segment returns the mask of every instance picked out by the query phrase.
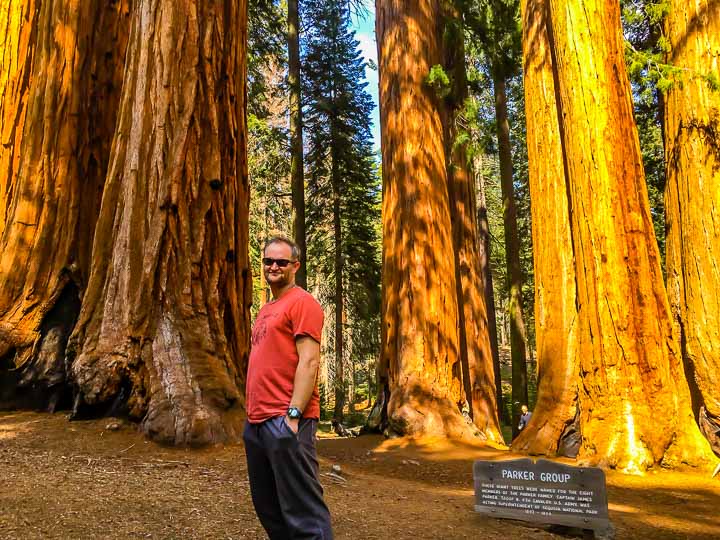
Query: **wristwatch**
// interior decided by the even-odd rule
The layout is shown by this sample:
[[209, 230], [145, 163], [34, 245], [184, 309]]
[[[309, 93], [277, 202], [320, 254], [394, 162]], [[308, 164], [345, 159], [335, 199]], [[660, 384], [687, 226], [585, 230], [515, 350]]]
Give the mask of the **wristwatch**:
[[300, 419], [302, 416], [302, 412], [299, 408], [295, 407], [289, 407], [287, 412], [287, 416], [291, 419]]

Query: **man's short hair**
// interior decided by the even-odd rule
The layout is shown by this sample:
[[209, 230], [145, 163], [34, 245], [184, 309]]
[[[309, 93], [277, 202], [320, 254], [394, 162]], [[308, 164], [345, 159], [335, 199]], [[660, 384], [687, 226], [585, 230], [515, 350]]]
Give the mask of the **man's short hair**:
[[264, 255], [266, 248], [273, 244], [280, 243], [285, 244], [291, 248], [291, 255], [294, 260], [301, 260], [301, 254], [300, 250], [298, 246], [294, 241], [287, 237], [281, 235], [277, 235], [267, 239], [264, 245], [263, 250]]

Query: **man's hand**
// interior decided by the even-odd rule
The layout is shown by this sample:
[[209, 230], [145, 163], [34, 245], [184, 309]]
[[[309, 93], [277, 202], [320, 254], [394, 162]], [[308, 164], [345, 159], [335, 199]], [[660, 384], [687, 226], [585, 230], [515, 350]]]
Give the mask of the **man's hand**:
[[292, 431], [297, 435], [299, 428], [299, 419], [292, 419], [286, 415], [285, 420], [285, 421]]

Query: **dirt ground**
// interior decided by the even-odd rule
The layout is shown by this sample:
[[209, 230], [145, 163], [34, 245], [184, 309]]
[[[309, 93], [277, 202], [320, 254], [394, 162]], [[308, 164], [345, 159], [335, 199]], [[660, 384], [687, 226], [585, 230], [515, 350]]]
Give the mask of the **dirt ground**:
[[[264, 538], [250, 499], [242, 445], [197, 450], [165, 448], [146, 441], [132, 425], [124, 424], [116, 431], [108, 429], [111, 419], [69, 422], [63, 414], [0, 413], [0, 539], [64, 538], [218, 538]], [[338, 539], [441, 539], [482, 538], [495, 539], [564, 538], [548, 529], [483, 517], [473, 512], [472, 465], [475, 459], [508, 458], [508, 453], [442, 442], [412, 443], [402, 439], [385, 441], [381, 436], [365, 436], [354, 439], [322, 438], [318, 444], [325, 490]], [[720, 538], [720, 478], [690, 474], [661, 472], [629, 477], [611, 471], [607, 473], [611, 518], [619, 538], [653, 539], [674, 538]], [[340, 465], [345, 482], [326, 476], [332, 465]]]

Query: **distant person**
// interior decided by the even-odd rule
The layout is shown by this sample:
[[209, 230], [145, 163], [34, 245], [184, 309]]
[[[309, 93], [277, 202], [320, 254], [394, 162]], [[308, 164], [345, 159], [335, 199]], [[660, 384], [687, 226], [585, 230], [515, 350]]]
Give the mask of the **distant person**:
[[274, 299], [261, 308], [253, 327], [246, 390], [247, 420], [243, 434], [252, 499], [257, 515], [271, 540], [308, 539], [333, 539], [330, 514], [323, 498], [323, 491], [319, 481], [315, 439], [320, 410], [316, 379], [320, 358], [320, 345], [324, 316], [321, 306], [310, 294], [295, 284], [295, 275], [300, 266], [300, 253], [295, 243], [285, 237], [273, 237], [265, 244], [262, 261], [265, 277]]
[[517, 428], [521, 431], [526, 427], [531, 418], [532, 414], [528, 409], [527, 405], [522, 405], [521, 410], [521, 415], [519, 424]]

